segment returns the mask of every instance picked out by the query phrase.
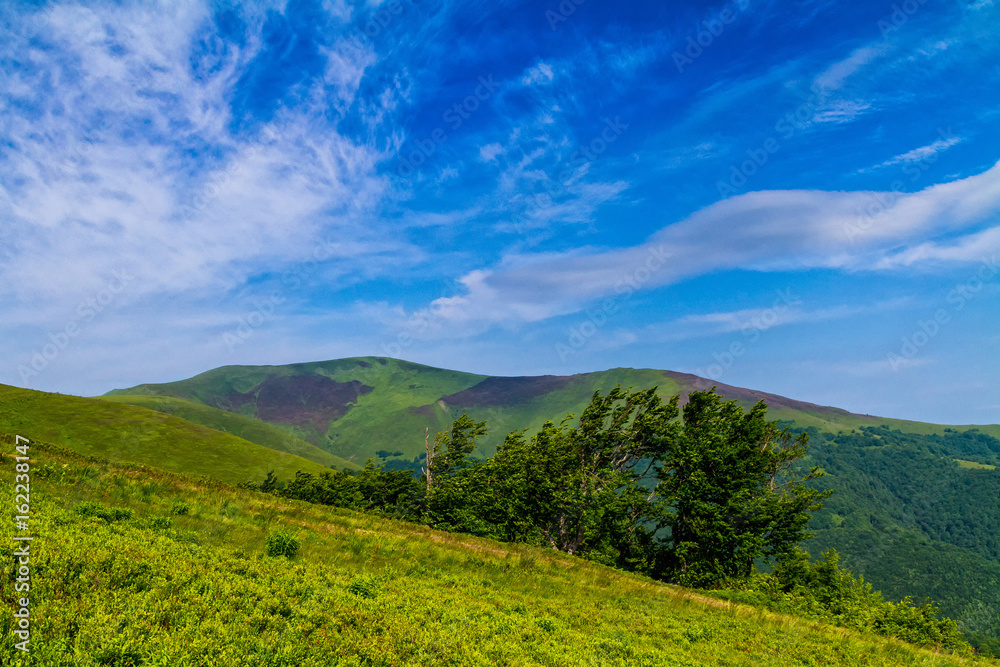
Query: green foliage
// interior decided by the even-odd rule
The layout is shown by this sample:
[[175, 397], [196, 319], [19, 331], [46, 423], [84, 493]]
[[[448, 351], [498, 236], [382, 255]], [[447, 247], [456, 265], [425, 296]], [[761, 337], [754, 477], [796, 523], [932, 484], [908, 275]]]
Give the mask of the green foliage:
[[949, 429], [940, 434], [914, 434], [879, 426], [869, 426], [836, 434], [811, 431], [813, 438], [805, 465], [819, 465], [830, 474], [816, 482], [818, 488], [836, 488], [836, 492], [811, 521], [816, 551], [837, 547], [845, 565], [893, 600], [911, 595], [932, 597], [946, 615], [955, 619], [976, 647], [985, 650], [1000, 641], [1000, 470], [963, 468], [952, 459], [977, 460], [985, 466], [1000, 464], [1000, 440], [975, 430], [961, 432]]
[[[445, 533], [409, 523], [280, 498], [147, 469], [88, 462], [64, 451], [32, 445], [33, 466], [77, 472], [32, 479], [33, 525], [31, 599], [32, 651], [19, 662], [26, 667], [125, 665], [310, 667], [380, 665], [606, 665], [613, 667], [720, 664], [733, 665], [916, 666], [997, 664], [922, 651], [909, 645], [742, 607], [719, 608], [677, 589], [556, 552]], [[293, 562], [265, 556], [267, 534], [296, 530], [306, 547]], [[191, 506], [182, 528], [151, 531], [146, 523], [180, 502]], [[74, 511], [83, 501], [109, 511], [132, 509], [135, 518], [110, 522]], [[0, 656], [15, 656], [12, 614], [0, 615]], [[13, 568], [0, 570], [0, 605], [15, 609]], [[0, 561], [13, 561], [13, 522], [0, 523]], [[7, 488], [14, 483], [9, 443], [0, 448], [0, 483]], [[142, 500], [142, 486], [154, 482], [159, 490], [149, 503]]]
[[805, 485], [824, 474], [816, 467], [800, 478], [791, 473], [793, 465], [806, 454], [807, 434], [794, 439], [789, 432], [766, 420], [766, 406], [761, 400], [747, 413], [734, 401], [724, 402], [714, 389], [707, 392], [692, 392], [684, 409], [684, 429], [668, 453], [657, 489], [663, 500], [665, 518], [661, 525], [669, 531], [672, 548], [663, 554], [663, 567], [684, 585], [711, 586], [734, 577], [749, 577], [755, 561], [767, 561], [790, 550], [809, 535], [805, 528], [813, 511], [819, 510], [828, 494]]
[[171, 512], [173, 515], [184, 516], [190, 514], [190, 505], [183, 501], [178, 500], [174, 502], [171, 508]]
[[383, 593], [384, 587], [380, 578], [372, 574], [360, 574], [353, 577], [346, 587], [348, 591], [362, 598], [371, 599], [376, 598]]
[[86, 517], [96, 517], [102, 519], [107, 522], [113, 522], [131, 519], [135, 516], [133, 510], [126, 508], [109, 508], [99, 503], [86, 501], [77, 506], [76, 510], [77, 514]]
[[289, 558], [293, 557], [297, 554], [300, 547], [300, 541], [292, 534], [284, 530], [280, 530], [269, 535], [266, 542], [266, 552], [268, 556], [277, 557], [285, 557]]
[[542, 545], [602, 563], [690, 585], [739, 586], [752, 576], [754, 563], [776, 561], [775, 575], [786, 596], [812, 592], [809, 605], [820, 605], [827, 620], [925, 643], [963, 642], [952, 621], [937, 622], [933, 606], [913, 607], [907, 599], [896, 605], [885, 603], [864, 582], [855, 586], [850, 574], [838, 567], [836, 551], [827, 553], [827, 560], [815, 566], [794, 545], [810, 536], [806, 529], [810, 516], [831, 493], [807, 485], [823, 476], [816, 467], [797, 475], [795, 465], [806, 455], [807, 434], [797, 436], [766, 420], [766, 407], [761, 401], [748, 412], [712, 391], [692, 393], [680, 421], [676, 397], [664, 404], [653, 390], [627, 391], [617, 387], [606, 395], [596, 394], [574, 427], [569, 416], [558, 427], [550, 423], [528, 440], [522, 431], [509, 434], [495, 456], [485, 460], [471, 459], [478, 439], [486, 433], [486, 425], [462, 415], [448, 432], [438, 434], [424, 484], [401, 470], [386, 470], [369, 461], [362, 473], [325, 473], [317, 478], [303, 472], [282, 489], [271, 476], [260, 487], [293, 498], [424, 521], [439, 528], [506, 541]]
[[[789, 401], [769, 408], [770, 419], [784, 419], [783, 425], [807, 430], [812, 439], [800, 476], [817, 465], [830, 474], [816, 483], [816, 488], [838, 490], [808, 526], [816, 534], [814, 551], [838, 547], [845, 564], [895, 600], [905, 595], [930, 596], [983, 646], [990, 636], [1000, 642], [1000, 538], [997, 482], [1000, 478], [1000, 455], [1000, 426], [954, 427], [871, 417]], [[614, 369], [550, 381], [524, 381], [533, 391], [518, 392], [518, 379], [503, 379], [505, 390], [477, 399], [452, 400], [449, 395], [499, 380], [383, 358], [367, 357], [288, 366], [220, 368], [179, 383], [146, 386], [126, 393], [155, 393], [154, 401], [168, 395], [214, 405], [235, 391], [245, 392], [269, 378], [319, 375], [343, 382], [358, 381], [373, 389], [350, 405], [346, 414], [330, 423], [326, 433], [315, 432], [313, 443], [345, 458], [358, 461], [392, 452], [394, 457], [385, 468], [421, 470], [424, 451], [423, 432], [445, 431], [465, 412], [472, 421], [488, 420], [491, 430], [476, 441], [480, 456], [489, 456], [502, 446], [508, 432], [523, 431], [527, 447], [548, 421], [558, 424], [565, 413], [583, 414], [597, 387], [656, 385], [664, 403], [676, 392], [684, 395], [698, 388], [693, 377], [651, 369]], [[637, 567], [642, 558], [608, 540], [589, 555], [609, 563], [623, 560]], [[500, 502], [501, 516], [511, 517], [506, 531], [537, 543], [541, 537]], [[225, 479], [232, 482], [252, 477], [258, 482], [270, 468], [288, 480], [295, 468], [284, 473], [273, 465], [250, 471], [239, 469]], [[753, 408], [751, 394], [726, 388], [728, 398], [740, 397], [743, 409]], [[978, 469], [962, 469], [955, 459], [976, 464]], [[186, 459], [172, 470], [188, 471]], [[465, 516], [461, 521], [473, 527], [475, 517]], [[487, 535], [487, 525], [474, 528]], [[209, 466], [203, 472], [216, 476]]]
[[812, 563], [808, 553], [800, 548], [782, 555], [771, 574], [761, 574], [733, 583], [733, 591], [715, 593], [727, 599], [764, 605], [773, 610], [831, 623], [861, 631], [893, 637], [912, 643], [959, 652], [969, 652], [969, 644], [953, 620], [940, 617], [938, 608], [930, 601], [915, 606], [911, 597], [905, 597], [898, 603], [888, 602], [862, 578], [856, 578], [839, 566], [839, 554], [833, 549], [824, 552], [822, 560]]

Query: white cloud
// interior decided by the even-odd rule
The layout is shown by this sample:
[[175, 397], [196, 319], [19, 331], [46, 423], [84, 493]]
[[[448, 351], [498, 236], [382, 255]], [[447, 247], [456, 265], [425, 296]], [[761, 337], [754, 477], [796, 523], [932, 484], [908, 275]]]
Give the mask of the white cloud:
[[487, 162], [496, 160], [494, 159], [503, 152], [503, 147], [498, 143], [491, 143], [480, 147], [480, 156], [482, 160]]
[[[308, 258], [318, 244], [336, 231], [359, 240], [366, 237], [361, 219], [387, 186], [374, 170], [382, 155], [335, 132], [322, 120], [322, 109], [280, 114], [258, 139], [231, 134], [229, 102], [235, 83], [255, 50], [253, 37], [245, 48], [223, 53], [210, 76], [192, 73], [190, 48], [209, 20], [206, 8], [200, 2], [123, 8], [56, 5], [38, 16], [52, 49], [28, 51], [30, 65], [7, 74], [15, 81], [3, 97], [18, 96], [19, 106], [7, 105], [0, 134], [16, 148], [6, 160], [0, 187], [0, 211], [4, 212], [7, 262], [0, 269], [0, 299], [71, 301], [100, 287], [113, 266], [124, 266], [137, 276], [132, 298], [150, 294], [230, 289], [264, 266], [277, 267]], [[329, 49], [325, 82], [343, 103], [349, 103], [364, 69], [372, 63], [371, 53], [342, 43]], [[198, 147], [203, 157], [194, 160], [186, 155]], [[23, 50], [24, 44], [11, 43], [6, 50]], [[351, 249], [363, 256], [365, 247]]]
[[862, 47], [855, 50], [846, 58], [831, 65], [813, 80], [815, 86], [827, 91], [838, 90], [842, 88], [846, 80], [886, 53], [887, 49], [886, 44], [877, 44]]
[[867, 112], [871, 109], [871, 104], [862, 100], [838, 100], [826, 104], [814, 115], [813, 122], [820, 123], [831, 123], [842, 124], [852, 122]]
[[552, 82], [555, 76], [552, 67], [545, 62], [541, 62], [536, 65], [528, 69], [522, 78], [521, 83], [527, 86], [531, 86], [540, 84], [544, 85]]
[[[953, 241], [951, 252], [940, 246], [921, 246], [936, 235], [960, 233], [971, 226], [995, 219], [1000, 211], [1000, 162], [987, 172], [957, 181], [931, 186], [917, 193], [898, 195], [885, 211], [859, 229], [859, 214], [873, 201], [887, 201], [888, 193], [799, 191], [770, 191], [749, 193], [715, 203], [681, 221], [663, 228], [640, 246], [615, 249], [581, 249], [574, 252], [508, 256], [497, 267], [473, 271], [462, 280], [468, 293], [435, 301], [429, 308], [438, 310], [440, 318], [478, 330], [491, 324], [534, 321], [577, 311], [594, 300], [622, 293], [630, 283], [649, 287], [669, 284], [713, 271], [735, 269], [767, 271], [824, 268], [851, 271], [877, 270], [915, 264], [932, 258], [971, 262], [980, 249], [993, 247], [1000, 235], [995, 229], [966, 236], [963, 241]], [[669, 255], [665, 262], [650, 259]]]
[[909, 299], [899, 299], [881, 302], [867, 306], [842, 305], [823, 308], [804, 309], [801, 301], [790, 288], [777, 291], [771, 298], [772, 302], [770, 306], [730, 311], [687, 315], [674, 321], [656, 325], [650, 328], [643, 337], [644, 340], [657, 340], [662, 342], [698, 339], [709, 336], [751, 330], [764, 330], [792, 324], [809, 324], [847, 319], [858, 316], [882, 313], [899, 308], [909, 303]]
[[960, 137], [949, 136], [938, 140], [932, 143], [912, 150], [902, 154], [898, 155], [868, 169], [862, 170], [866, 172], [881, 168], [892, 166], [899, 164], [926, 161], [962, 141]]

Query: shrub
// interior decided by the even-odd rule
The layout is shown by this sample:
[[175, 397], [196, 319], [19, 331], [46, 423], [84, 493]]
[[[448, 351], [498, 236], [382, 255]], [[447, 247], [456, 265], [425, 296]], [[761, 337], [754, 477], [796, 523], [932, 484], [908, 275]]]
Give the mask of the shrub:
[[293, 535], [285, 531], [278, 531], [268, 536], [266, 544], [266, 552], [268, 556], [278, 557], [283, 556], [290, 558], [297, 554], [300, 544], [299, 540]]
[[377, 597], [381, 594], [383, 589], [381, 581], [376, 576], [369, 574], [362, 574], [354, 576], [347, 586], [347, 590], [363, 598], [369, 599]]
[[190, 507], [188, 503], [179, 500], [175, 501], [171, 509], [171, 513], [179, 516], [188, 515], [190, 511]]
[[172, 524], [170, 518], [162, 516], [151, 516], [143, 524], [150, 529], [163, 530], [171, 528]]
[[126, 508], [110, 508], [98, 503], [90, 501], [81, 502], [76, 508], [76, 512], [82, 516], [87, 517], [97, 517], [109, 522], [131, 519], [135, 516], [132, 509]]

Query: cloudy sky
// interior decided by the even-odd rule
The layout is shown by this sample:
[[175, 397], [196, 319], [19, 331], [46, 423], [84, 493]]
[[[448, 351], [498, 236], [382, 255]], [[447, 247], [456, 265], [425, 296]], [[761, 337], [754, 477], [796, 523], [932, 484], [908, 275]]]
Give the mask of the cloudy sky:
[[991, 0], [643, 2], [590, 0], [241, 3], [170, 2], [2, 3], [0, 32], [0, 383], [88, 396], [137, 383], [175, 380], [227, 364], [273, 364], [379, 354], [460, 370], [503, 375], [564, 374], [622, 366], [670, 369], [864, 413], [949, 423], [1000, 423], [1000, 10]]

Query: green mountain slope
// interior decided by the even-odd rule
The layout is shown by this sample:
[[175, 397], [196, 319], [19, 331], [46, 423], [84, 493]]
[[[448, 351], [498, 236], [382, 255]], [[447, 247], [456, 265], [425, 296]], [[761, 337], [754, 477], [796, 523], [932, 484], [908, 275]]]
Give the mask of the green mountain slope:
[[[31, 544], [31, 651], [19, 664], [43, 667], [58, 665], [324, 666], [329, 665], [578, 665], [620, 667], [727, 665], [922, 666], [999, 665], [989, 659], [943, 655], [900, 642], [710, 599], [555, 552], [438, 532], [421, 526], [293, 501], [213, 483], [192, 484], [191, 478], [123, 465], [93, 464], [68, 451], [33, 442]], [[9, 487], [14, 483], [13, 439], [0, 436], [0, 480]], [[15, 618], [9, 613], [0, 618], [0, 655], [15, 655]], [[9, 562], [16, 547], [9, 508], [0, 527], [0, 557]], [[280, 534], [292, 536], [300, 546], [293, 556], [267, 555]], [[1, 587], [0, 596], [8, 609], [17, 609], [13, 584]]]
[[160, 396], [107, 396], [104, 400], [134, 405], [177, 416], [181, 418], [216, 430], [234, 435], [253, 443], [308, 459], [327, 467], [357, 469], [359, 466], [327, 452], [293, 435], [287, 431], [266, 422], [179, 398]]
[[[696, 376], [652, 369], [616, 369], [570, 376], [492, 377], [435, 368], [393, 359], [368, 357], [278, 366], [226, 366], [179, 382], [143, 385], [109, 392], [108, 396], [163, 396], [180, 398], [272, 423], [348, 461], [361, 462], [382, 452], [401, 453], [397, 458], [411, 459], [423, 453], [425, 428], [433, 435], [463, 413], [488, 421], [491, 434], [480, 442], [481, 454], [491, 455], [508, 431], [524, 428], [536, 430], [547, 420], [557, 421], [568, 413], [579, 414], [595, 390], [608, 390], [617, 384], [640, 387], [658, 386], [663, 397], [717, 385], [722, 395], [739, 400], [746, 407], [761, 399], [767, 400], [770, 416], [803, 428], [812, 427], [828, 432], [883, 425], [917, 434], [943, 434], [945, 426], [867, 416], [774, 395], [712, 382]], [[983, 431], [1000, 437], [1000, 426], [979, 426]]]
[[232, 483], [258, 479], [272, 470], [281, 478], [293, 477], [299, 469], [319, 473], [329, 469], [314, 461], [264, 447], [235, 436], [170, 415], [140, 407], [103, 400], [53, 394], [0, 385], [0, 432], [49, 441], [83, 454], [111, 460], [134, 462], [193, 476], [203, 476]]
[[[747, 407], [763, 398], [768, 404], [768, 417], [813, 434], [808, 465], [820, 465], [831, 474], [820, 482], [837, 490], [812, 525], [818, 536], [808, 547], [816, 556], [822, 548], [837, 547], [846, 565], [892, 598], [931, 596], [970, 633], [1000, 641], [1000, 551], [995, 544], [1000, 531], [1000, 467], [999, 442], [1000, 426], [954, 427], [861, 415], [719, 383], [719, 392]], [[148, 385], [112, 392], [124, 401], [128, 395], [173, 396], [268, 421], [344, 459], [360, 463], [373, 456], [395, 467], [420, 467], [426, 428], [431, 437], [464, 412], [489, 423], [490, 435], [479, 442], [479, 455], [490, 456], [506, 434], [517, 429], [537, 430], [546, 420], [558, 421], [568, 413], [579, 414], [597, 388], [606, 391], [616, 385], [641, 387], [658, 386], [663, 397], [711, 387], [714, 383], [696, 376], [651, 369], [618, 369], [577, 375], [510, 378], [475, 375], [382, 358], [361, 358], [271, 367], [223, 367], [180, 382]], [[973, 463], [963, 468], [955, 459]]]

